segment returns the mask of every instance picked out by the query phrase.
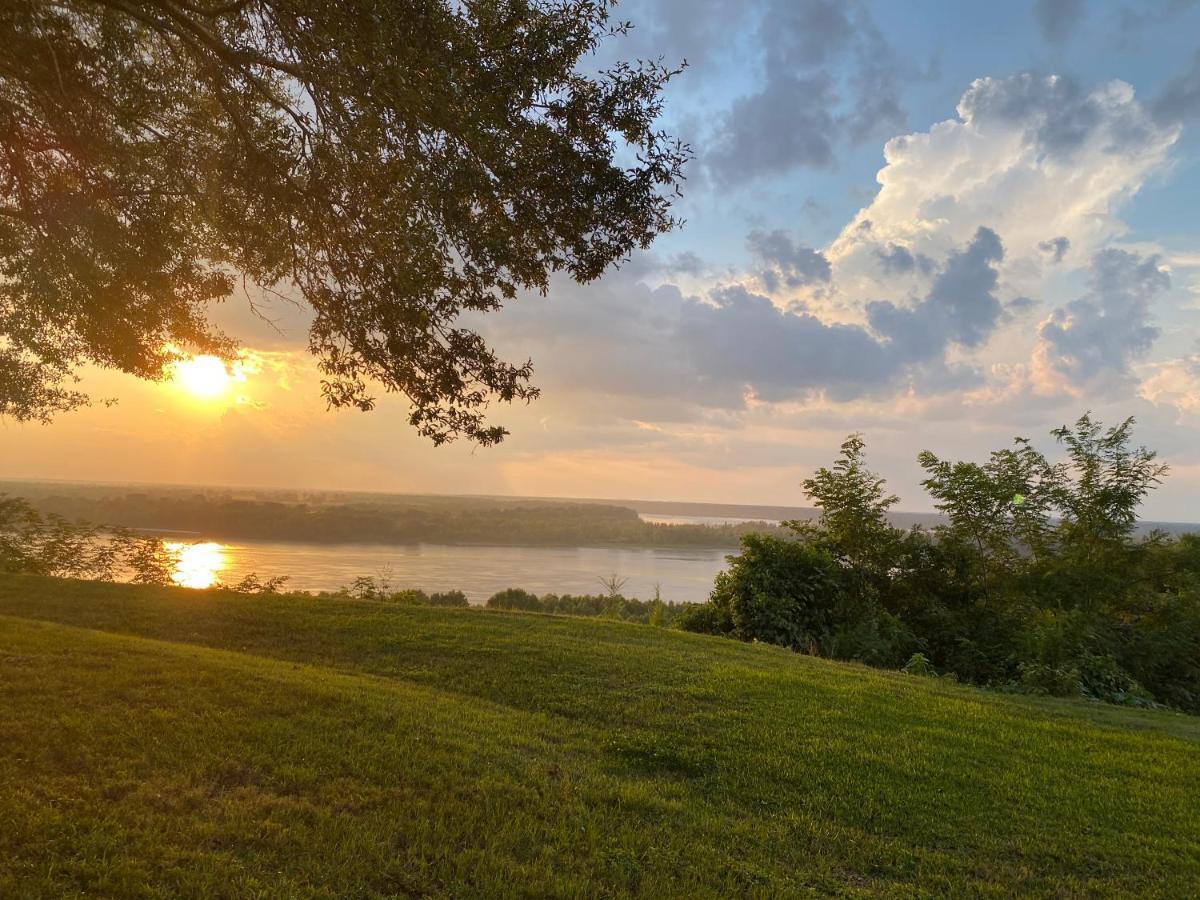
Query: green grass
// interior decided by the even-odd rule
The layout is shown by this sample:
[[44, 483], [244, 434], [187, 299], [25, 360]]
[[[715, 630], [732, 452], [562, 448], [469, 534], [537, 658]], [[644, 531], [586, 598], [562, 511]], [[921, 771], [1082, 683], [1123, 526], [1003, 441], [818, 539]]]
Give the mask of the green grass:
[[0, 896], [529, 896], [1048, 895], [1191, 895], [1200, 879], [1200, 720], [1184, 716], [1009, 696], [798, 656], [779, 649], [617, 623], [490, 611], [399, 608], [363, 602], [273, 598], [4, 576], [0, 586]]

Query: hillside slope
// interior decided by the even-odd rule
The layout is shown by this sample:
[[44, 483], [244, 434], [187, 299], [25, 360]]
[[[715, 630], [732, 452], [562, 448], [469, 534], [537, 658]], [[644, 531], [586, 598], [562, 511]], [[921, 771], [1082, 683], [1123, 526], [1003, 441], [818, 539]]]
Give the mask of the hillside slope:
[[1015, 697], [802, 657], [778, 649], [616, 623], [484, 611], [389, 607], [370, 603], [273, 598], [2, 576], [0, 597], [0, 896], [328, 896], [867, 895], [1187, 895], [1200, 881], [1200, 719]]

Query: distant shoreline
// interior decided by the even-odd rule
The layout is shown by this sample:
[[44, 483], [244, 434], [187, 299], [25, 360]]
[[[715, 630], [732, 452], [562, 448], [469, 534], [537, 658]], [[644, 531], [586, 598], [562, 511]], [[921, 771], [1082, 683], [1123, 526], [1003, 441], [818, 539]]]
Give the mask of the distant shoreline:
[[[0, 492], [25, 496], [31, 499], [71, 496], [103, 502], [122, 494], [140, 494], [172, 500], [203, 498], [216, 502], [265, 502], [321, 508], [369, 507], [377, 512], [408, 516], [433, 515], [450, 508], [492, 511], [503, 509], [516, 516], [522, 509], [566, 507], [583, 514], [588, 507], [628, 511], [641, 516], [725, 520], [725, 527], [718, 522], [656, 523], [666, 527], [715, 530], [761, 523], [774, 528], [788, 520], [814, 520], [820, 511], [814, 507], [656, 500], [585, 498], [474, 494], [435, 494], [189, 485], [149, 483], [0, 479]], [[729, 534], [709, 542], [660, 543], [622, 539], [606, 540], [601, 536], [556, 540], [544, 534], [537, 539], [481, 540], [435, 535], [429, 538], [411, 534], [400, 540], [374, 539], [367, 535], [339, 536], [239, 534], [233, 531], [129, 524], [130, 529], [167, 536], [180, 535], [226, 539], [245, 539], [338, 545], [360, 543], [381, 546], [408, 546], [425, 543], [453, 546], [528, 546], [679, 547], [736, 548], [739, 539]], [[929, 529], [945, 521], [939, 513], [897, 511], [887, 516], [894, 526], [906, 529], [917, 525]], [[1157, 529], [1173, 536], [1200, 531], [1200, 523], [1144, 520], [1138, 523], [1135, 532], [1144, 536]]]

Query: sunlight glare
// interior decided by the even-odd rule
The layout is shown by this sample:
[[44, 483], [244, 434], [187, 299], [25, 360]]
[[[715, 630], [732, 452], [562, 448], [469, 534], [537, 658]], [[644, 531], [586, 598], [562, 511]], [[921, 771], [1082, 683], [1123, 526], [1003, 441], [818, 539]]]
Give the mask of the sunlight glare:
[[201, 589], [211, 587], [217, 580], [217, 576], [225, 567], [224, 545], [214, 542], [187, 544], [175, 542], [169, 542], [164, 545], [166, 549], [177, 557], [172, 579], [175, 584], [185, 587]]
[[217, 357], [209, 355], [199, 355], [187, 360], [181, 361], [175, 365], [174, 380], [180, 387], [193, 396], [203, 399], [214, 399], [226, 392], [232, 379], [223, 361]]

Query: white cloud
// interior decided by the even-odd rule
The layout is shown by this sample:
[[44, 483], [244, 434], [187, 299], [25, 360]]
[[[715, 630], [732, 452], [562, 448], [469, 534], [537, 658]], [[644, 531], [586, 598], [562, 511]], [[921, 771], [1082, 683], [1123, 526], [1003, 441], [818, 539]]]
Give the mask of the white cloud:
[[1145, 367], [1150, 373], [1141, 384], [1140, 396], [1155, 405], [1173, 407], [1180, 415], [1200, 416], [1200, 349], [1197, 352], [1180, 358], [1149, 364]]
[[[1060, 263], [1077, 267], [1127, 230], [1118, 212], [1152, 175], [1164, 170], [1180, 127], [1156, 124], [1126, 83], [1114, 80], [1087, 93], [1065, 78], [1025, 75], [1002, 79], [982, 78], [972, 83], [958, 103], [958, 118], [937, 123], [927, 132], [895, 137], [885, 147], [886, 166], [876, 176], [881, 187], [875, 199], [855, 216], [827, 251], [845, 309], [897, 284], [895, 267], [882, 264], [880, 256], [901, 247], [915, 258], [945, 259], [951, 248], [966, 241], [980, 227], [989, 227], [1002, 237], [1007, 253], [1000, 273], [1014, 293], [1029, 293], [1038, 287], [1047, 259], [1045, 244], [1065, 239]], [[914, 266], [910, 277], [920, 279], [923, 273]]]
[[1039, 341], [1035, 356], [1035, 378], [1044, 385], [1060, 382], [1070, 393], [1081, 394], [1086, 389], [1095, 395], [1127, 392], [1133, 381], [1130, 365], [1146, 357], [1161, 332], [1152, 324], [1151, 303], [1170, 286], [1170, 279], [1156, 255], [1144, 260], [1139, 254], [1111, 248], [1096, 254], [1089, 271], [1089, 293], [1053, 311], [1039, 328]]

